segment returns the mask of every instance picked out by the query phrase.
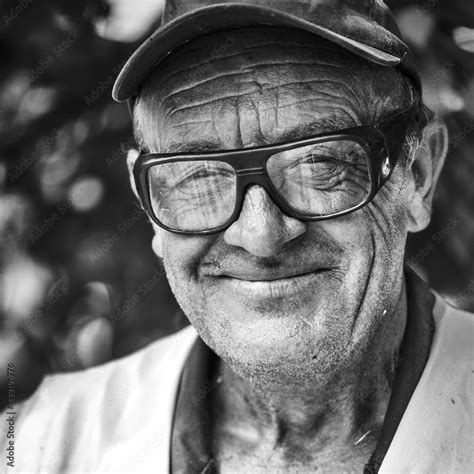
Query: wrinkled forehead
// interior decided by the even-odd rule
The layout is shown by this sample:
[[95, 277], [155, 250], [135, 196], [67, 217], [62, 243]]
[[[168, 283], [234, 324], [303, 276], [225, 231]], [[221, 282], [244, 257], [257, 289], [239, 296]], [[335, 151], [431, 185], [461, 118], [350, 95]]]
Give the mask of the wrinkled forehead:
[[147, 148], [156, 152], [190, 151], [185, 147], [188, 137], [199, 136], [213, 148], [220, 149], [259, 146], [284, 140], [304, 138], [310, 134], [374, 122], [385, 113], [409, 105], [410, 99], [407, 82], [396, 69], [378, 66], [348, 52], [330, 42], [302, 31], [277, 27], [254, 27], [220, 32], [200, 37], [184, 45], [157, 68], [145, 82], [135, 107], [135, 126], [139, 128]]

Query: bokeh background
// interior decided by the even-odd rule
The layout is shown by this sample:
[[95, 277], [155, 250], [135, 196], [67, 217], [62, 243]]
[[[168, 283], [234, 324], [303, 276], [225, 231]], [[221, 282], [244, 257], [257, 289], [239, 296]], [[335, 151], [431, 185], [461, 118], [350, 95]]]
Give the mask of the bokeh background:
[[[14, 362], [16, 395], [19, 400], [32, 392], [46, 373], [81, 369], [127, 354], [162, 336], [180, 329], [187, 323], [169, 289], [159, 260], [150, 251], [151, 228], [129, 189], [125, 160], [128, 149], [134, 145], [127, 105], [114, 103], [109, 95], [116, 76], [127, 57], [160, 22], [161, 0], [48, 0], [3, 0], [0, 5], [0, 135], [0, 249], [1, 253], [0, 298], [0, 405], [5, 404], [7, 363]], [[458, 306], [474, 311], [474, 2], [463, 0], [389, 1], [407, 41], [415, 49], [423, 80], [426, 103], [447, 121], [450, 131], [450, 151], [436, 196], [433, 222], [426, 231], [410, 238], [407, 260], [438, 290]]]

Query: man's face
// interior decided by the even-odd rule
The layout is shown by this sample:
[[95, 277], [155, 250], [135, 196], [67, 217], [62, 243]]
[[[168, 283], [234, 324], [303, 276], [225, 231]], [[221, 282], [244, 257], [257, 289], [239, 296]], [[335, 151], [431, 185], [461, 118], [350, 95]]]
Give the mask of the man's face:
[[[298, 384], [308, 376], [325, 377], [349, 366], [366, 352], [368, 342], [381, 325], [390, 327], [401, 292], [404, 249], [407, 230], [407, 182], [403, 165], [398, 165], [389, 181], [368, 206], [349, 215], [321, 222], [303, 222], [284, 215], [261, 186], [248, 187], [240, 217], [226, 231], [210, 236], [183, 236], [155, 228], [169, 282], [178, 302], [205, 342], [235, 370], [247, 378], [263, 377], [266, 381], [286, 379]], [[308, 129], [316, 133], [376, 122], [381, 115], [408, 106], [404, 83], [394, 70], [374, 66], [329, 43], [304, 33], [272, 27], [224, 32], [196, 40], [168, 59], [149, 79], [142, 93], [137, 112], [145, 143], [152, 153], [234, 149], [259, 146], [308, 137]]]

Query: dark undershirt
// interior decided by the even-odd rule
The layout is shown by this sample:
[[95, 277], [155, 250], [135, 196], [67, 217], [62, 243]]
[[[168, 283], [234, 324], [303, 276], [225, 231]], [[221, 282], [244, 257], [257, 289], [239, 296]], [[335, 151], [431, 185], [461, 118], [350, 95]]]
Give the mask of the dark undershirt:
[[[185, 363], [179, 386], [171, 439], [171, 473], [178, 474], [217, 473], [217, 467], [212, 458], [212, 446], [210, 394], [216, 384], [216, 377], [219, 360], [218, 356], [202, 342], [198, 336]], [[377, 473], [394, 436], [405, 410], [421, 376], [428, 358], [434, 331], [434, 324], [432, 312], [434, 297], [429, 288], [411, 269], [407, 268], [405, 273], [407, 297], [407, 322], [404, 337], [400, 348], [398, 362], [393, 382], [391, 395], [379, 439], [374, 452], [364, 468], [364, 474]]]

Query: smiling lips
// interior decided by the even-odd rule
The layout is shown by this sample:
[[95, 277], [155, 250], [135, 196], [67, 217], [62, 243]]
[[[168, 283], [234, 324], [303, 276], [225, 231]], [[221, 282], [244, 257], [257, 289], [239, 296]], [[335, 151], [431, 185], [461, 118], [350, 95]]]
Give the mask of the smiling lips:
[[222, 280], [229, 285], [233, 292], [252, 297], [261, 298], [282, 298], [294, 296], [305, 290], [309, 289], [313, 285], [325, 274], [330, 270], [328, 269], [318, 269], [313, 271], [289, 275], [280, 275], [275, 273], [267, 275], [253, 273], [249, 274], [235, 274], [229, 273], [221, 276]]

